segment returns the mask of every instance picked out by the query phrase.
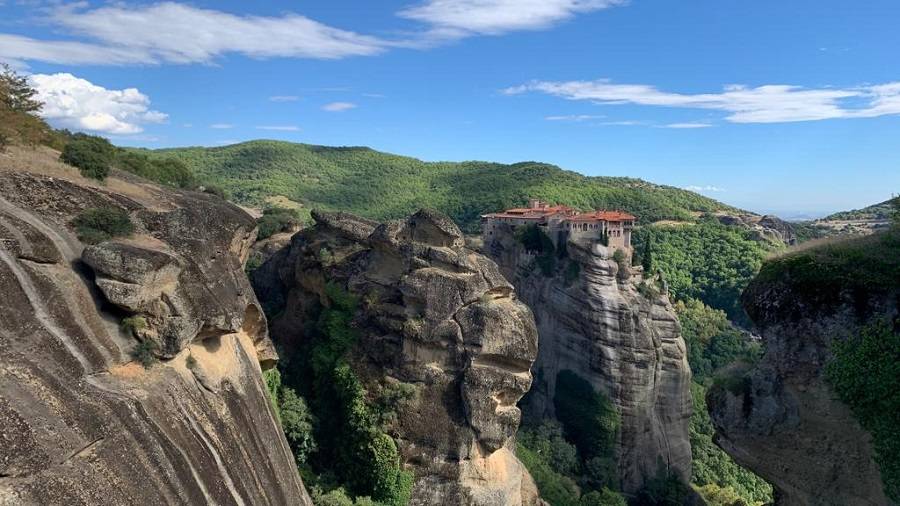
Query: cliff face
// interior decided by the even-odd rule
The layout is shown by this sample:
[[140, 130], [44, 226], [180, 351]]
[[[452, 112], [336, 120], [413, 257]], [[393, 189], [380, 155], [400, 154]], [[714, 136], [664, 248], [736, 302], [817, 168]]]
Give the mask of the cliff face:
[[638, 292], [640, 273], [627, 267], [623, 272], [606, 247], [570, 241], [567, 245], [568, 261], [577, 264], [577, 276], [567, 281], [563, 275], [545, 276], [534, 267], [533, 258], [508, 234], [485, 247], [535, 315], [540, 341], [538, 357], [534, 370], [538, 380], [530, 393], [527, 407], [536, 418], [552, 418], [554, 414], [553, 396], [557, 374], [564, 369], [574, 371], [611, 400], [622, 418], [616, 453], [620, 487], [624, 492], [633, 492], [658, 473], [661, 465], [686, 479], [690, 477], [691, 457], [688, 429], [692, 406], [690, 394], [690, 371], [678, 322], [666, 296], [653, 294], [651, 299]]
[[[893, 504], [886, 498], [878, 466], [873, 459], [872, 439], [826, 381], [824, 368], [833, 359], [832, 342], [858, 336], [862, 327], [876, 320], [894, 321], [895, 331], [900, 325], [900, 287], [897, 279], [880, 280], [886, 286], [877, 286], [864, 278], [873, 273], [860, 255], [844, 256], [843, 266], [819, 263], [815, 254], [807, 257], [801, 253], [791, 267], [778, 267], [778, 263], [764, 267], [763, 272], [745, 291], [741, 301], [765, 341], [766, 352], [760, 362], [729, 388], [713, 388], [707, 396], [712, 418], [717, 430], [716, 442], [738, 462], [758, 474], [774, 486], [778, 505], [809, 505], [834, 504], [867, 506]], [[896, 249], [886, 249], [884, 260], [897, 263]], [[851, 271], [860, 268], [869, 271], [864, 273]], [[872, 245], [859, 247], [877, 249]]]
[[397, 441], [404, 465], [415, 473], [411, 505], [518, 505], [538, 503], [537, 492], [530, 476], [514, 454], [514, 438], [521, 416], [516, 404], [532, 384], [531, 367], [537, 352], [537, 337], [531, 312], [516, 298], [512, 287], [500, 274], [494, 262], [465, 247], [461, 232], [448, 218], [422, 210], [407, 219], [382, 225], [345, 214], [313, 213], [317, 225], [294, 236], [291, 247], [279, 253], [257, 271], [253, 282], [262, 301], [285, 308], [271, 325], [272, 337], [285, 349], [301, 346], [306, 326], [315, 325], [309, 310], [327, 303], [326, 287], [336, 285], [363, 300], [352, 321], [361, 335], [346, 358], [370, 394], [385, 384], [401, 382], [415, 387], [415, 397], [401, 407], [387, 432]]
[[[0, 159], [0, 169], [0, 349], [0, 504], [310, 504], [269, 402], [261, 376], [260, 362], [270, 366], [277, 359], [268, 337], [264, 318], [241, 265], [255, 236], [255, 222], [239, 209], [212, 196], [163, 189], [124, 174], [100, 184], [81, 178], [75, 170], [47, 158], [33, 168]], [[76, 238], [69, 221], [86, 208], [114, 208], [128, 212], [136, 228], [134, 236], [85, 248]], [[153, 344], [161, 361], [146, 369], [130, 357], [139, 341], [119, 328], [123, 317], [143, 316], [147, 326], [139, 331], [142, 340]]]

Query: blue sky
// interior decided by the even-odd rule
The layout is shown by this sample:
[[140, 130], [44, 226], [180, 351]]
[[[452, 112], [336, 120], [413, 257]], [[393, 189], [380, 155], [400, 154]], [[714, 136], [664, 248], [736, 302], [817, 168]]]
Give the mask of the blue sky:
[[0, 0], [0, 59], [31, 75], [46, 104], [44, 114], [52, 124], [107, 135], [118, 144], [157, 147], [222, 144], [262, 137], [328, 145], [361, 145], [429, 160], [545, 161], [591, 175], [623, 175], [688, 188], [745, 208], [791, 216], [860, 207], [900, 192], [900, 7], [895, 0], [852, 2], [832, 0], [748, 1], [732, 0], [462, 0], [238, 2], [53, 2]]

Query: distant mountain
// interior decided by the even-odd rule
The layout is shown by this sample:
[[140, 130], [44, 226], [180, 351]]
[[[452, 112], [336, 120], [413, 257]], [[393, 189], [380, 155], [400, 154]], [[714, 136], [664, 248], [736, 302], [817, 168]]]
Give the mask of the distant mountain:
[[537, 161], [505, 164], [476, 161], [464, 162], [426, 162], [413, 158], [380, 152], [364, 147], [330, 147], [261, 140], [214, 148], [193, 147], [150, 151], [151, 156], [174, 156], [184, 161], [202, 181], [220, 185], [240, 204], [261, 205], [270, 197], [283, 196], [309, 207], [347, 211], [378, 220], [398, 218], [424, 206], [432, 207], [449, 215], [469, 232], [478, 231], [479, 214], [523, 204], [530, 196], [583, 209], [604, 208], [626, 209], [645, 223], [662, 220], [693, 221], [699, 213], [738, 210], [714, 200], [686, 190], [625, 177], [590, 177]]

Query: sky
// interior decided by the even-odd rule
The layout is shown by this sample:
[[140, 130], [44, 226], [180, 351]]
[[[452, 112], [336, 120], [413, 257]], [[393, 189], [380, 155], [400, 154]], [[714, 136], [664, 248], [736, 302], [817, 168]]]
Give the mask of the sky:
[[630, 176], [693, 190], [733, 205], [792, 218], [862, 207], [900, 192], [900, 5], [896, 0], [757, 0], [377, 0], [297, 0], [290, 2], [193, 1], [180, 2], [0, 0], [0, 60], [29, 75], [45, 105], [42, 114], [54, 126], [107, 136], [116, 144], [154, 148], [195, 145], [214, 146], [261, 138], [328, 145], [360, 145], [428, 160], [542, 161], [590, 175]]

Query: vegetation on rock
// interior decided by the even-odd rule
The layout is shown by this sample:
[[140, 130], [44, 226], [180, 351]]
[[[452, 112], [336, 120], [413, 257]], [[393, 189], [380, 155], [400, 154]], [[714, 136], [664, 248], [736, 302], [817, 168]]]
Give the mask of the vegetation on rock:
[[71, 224], [75, 227], [79, 240], [87, 244], [96, 244], [116, 237], [129, 236], [134, 232], [134, 226], [127, 212], [117, 208], [105, 207], [101, 208], [87, 208], [72, 220]]
[[859, 335], [833, 340], [831, 347], [834, 356], [826, 369], [826, 377], [842, 401], [849, 405], [862, 426], [872, 434], [874, 447], [886, 494], [895, 501], [900, 501], [900, 332], [885, 320], [866, 326]]
[[278, 233], [287, 232], [294, 230], [305, 224], [308, 224], [311, 219], [307, 210], [305, 218], [299, 210], [280, 207], [271, 207], [264, 210], [263, 215], [257, 220], [258, 230], [258, 239], [264, 239], [272, 236]]

